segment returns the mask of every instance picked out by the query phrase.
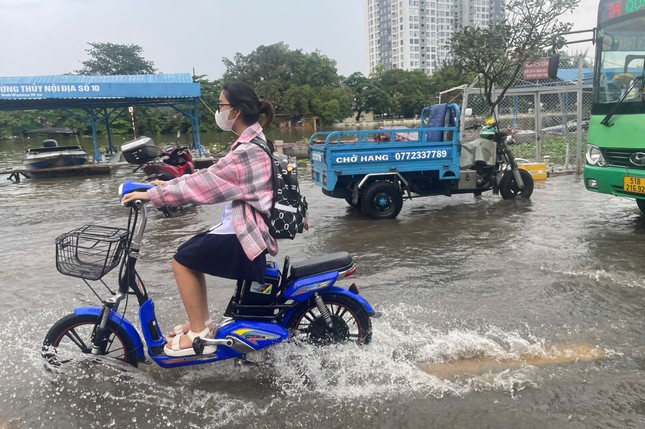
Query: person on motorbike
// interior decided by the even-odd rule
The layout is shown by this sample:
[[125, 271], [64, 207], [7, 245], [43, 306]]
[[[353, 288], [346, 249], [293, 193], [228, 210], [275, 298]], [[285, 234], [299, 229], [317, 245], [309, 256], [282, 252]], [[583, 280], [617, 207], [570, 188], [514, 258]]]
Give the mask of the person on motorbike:
[[[259, 145], [248, 143], [256, 137], [267, 141], [262, 130], [272, 122], [275, 108], [267, 101], [259, 99], [256, 93], [248, 84], [241, 82], [227, 82], [220, 93], [215, 118], [217, 124], [223, 131], [231, 131], [238, 136], [225, 156], [208, 168], [164, 182], [155, 182], [156, 187], [146, 191], [129, 193], [121, 199], [124, 204], [135, 200], [150, 201], [156, 206], [180, 206], [188, 203], [199, 204], [209, 204], [228, 202], [221, 216], [221, 222], [181, 244], [172, 260], [173, 271], [188, 318], [188, 323], [177, 325], [169, 335], [164, 351], [168, 356], [179, 357], [193, 355], [192, 342], [196, 337], [213, 338], [215, 328], [209, 316], [205, 274], [223, 278], [251, 280], [263, 283], [267, 254], [276, 255], [278, 250], [277, 242], [270, 234], [264, 218], [269, 216], [273, 198], [272, 161]], [[203, 354], [215, 353], [215, 346], [206, 346]], [[262, 124], [258, 123], [261, 115], [265, 116]]]

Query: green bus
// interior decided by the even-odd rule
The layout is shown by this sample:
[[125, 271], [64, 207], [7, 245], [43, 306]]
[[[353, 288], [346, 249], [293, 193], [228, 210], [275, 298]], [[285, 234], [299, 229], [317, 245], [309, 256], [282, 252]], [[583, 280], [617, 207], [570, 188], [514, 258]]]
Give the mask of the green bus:
[[635, 199], [641, 212], [645, 212], [645, 0], [600, 0], [596, 33], [596, 57], [594, 75], [593, 101], [587, 139], [586, 163], [584, 169], [584, 182], [586, 190]]

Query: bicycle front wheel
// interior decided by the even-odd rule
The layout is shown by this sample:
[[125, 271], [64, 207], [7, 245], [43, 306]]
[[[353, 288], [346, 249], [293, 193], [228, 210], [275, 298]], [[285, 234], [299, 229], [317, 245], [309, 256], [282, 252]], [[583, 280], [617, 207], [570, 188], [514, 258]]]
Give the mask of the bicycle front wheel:
[[[91, 355], [93, 340], [96, 335], [100, 319], [98, 315], [83, 315], [69, 314], [58, 321], [49, 330], [43, 342], [42, 355], [51, 365], [58, 366], [72, 362], [85, 355]], [[104, 349], [100, 354], [119, 360], [136, 367], [138, 363], [136, 352], [133, 341], [122, 327], [110, 320], [107, 325], [107, 336]]]

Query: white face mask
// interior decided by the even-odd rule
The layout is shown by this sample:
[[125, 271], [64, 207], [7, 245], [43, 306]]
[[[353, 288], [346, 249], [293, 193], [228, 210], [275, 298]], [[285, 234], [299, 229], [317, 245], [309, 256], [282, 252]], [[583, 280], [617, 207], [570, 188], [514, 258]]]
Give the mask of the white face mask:
[[232, 131], [232, 127], [236, 120], [239, 115], [239, 112], [234, 118], [230, 119], [229, 115], [232, 109], [227, 110], [215, 112], [215, 116], [216, 124], [224, 131]]

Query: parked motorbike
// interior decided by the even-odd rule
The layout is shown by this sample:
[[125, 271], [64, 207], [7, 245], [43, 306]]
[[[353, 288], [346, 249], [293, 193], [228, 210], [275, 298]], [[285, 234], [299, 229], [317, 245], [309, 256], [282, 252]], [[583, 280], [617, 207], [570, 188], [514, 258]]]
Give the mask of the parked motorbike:
[[[532, 194], [534, 187], [533, 178], [529, 172], [519, 168], [510, 146], [516, 143], [510, 130], [502, 130], [494, 119], [488, 119], [485, 124], [477, 123], [465, 129], [473, 129], [480, 128], [480, 137], [470, 142], [465, 142], [461, 144], [460, 168], [474, 170], [476, 174], [476, 187], [474, 191], [474, 195], [481, 195], [482, 191], [492, 190], [494, 194], [501, 194], [503, 199], [513, 199], [517, 198], [528, 199]], [[472, 110], [466, 109], [465, 116], [472, 116]]]
[[[160, 151], [150, 137], [141, 137], [140, 138], [122, 145], [121, 149], [127, 162], [131, 164], [137, 165], [135, 172], [142, 168], [148, 182], [155, 180], [167, 181], [184, 175], [194, 173], [195, 169], [192, 156], [188, 149], [175, 144], [168, 146]], [[167, 217], [173, 216], [181, 210], [181, 207], [162, 207], [158, 209]]]
[[163, 149], [159, 157], [161, 161], [157, 160], [153, 162], [144, 165], [143, 170], [147, 175], [147, 180], [161, 180], [166, 181], [188, 174], [192, 174], [195, 170], [192, 156], [187, 148], [176, 145], [172, 145]]

